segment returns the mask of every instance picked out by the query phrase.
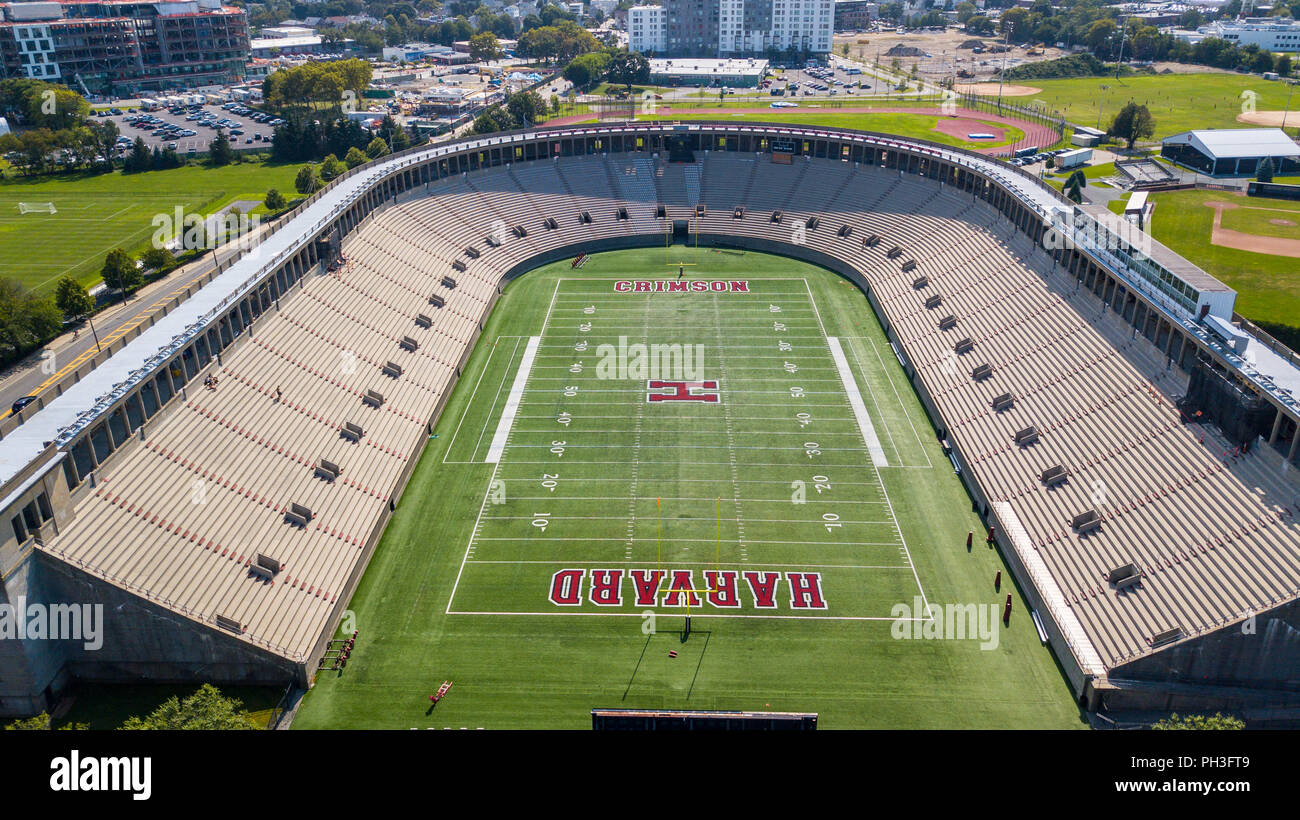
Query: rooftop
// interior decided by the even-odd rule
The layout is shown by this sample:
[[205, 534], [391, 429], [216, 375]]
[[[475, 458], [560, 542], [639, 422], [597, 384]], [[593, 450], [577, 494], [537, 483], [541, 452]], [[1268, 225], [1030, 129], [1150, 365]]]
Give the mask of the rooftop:
[[1211, 155], [1218, 158], [1227, 158], [1273, 156], [1300, 157], [1300, 146], [1280, 128], [1243, 128], [1239, 129], [1212, 129], [1188, 131], [1168, 137], [1165, 142], [1194, 142]]

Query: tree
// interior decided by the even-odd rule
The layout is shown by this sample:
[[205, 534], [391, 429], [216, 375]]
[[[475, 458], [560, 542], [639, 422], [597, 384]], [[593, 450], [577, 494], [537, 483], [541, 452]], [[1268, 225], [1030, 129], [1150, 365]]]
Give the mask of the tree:
[[204, 684], [198, 691], [182, 700], [173, 695], [153, 712], [144, 717], [132, 717], [126, 720], [121, 728], [127, 730], [253, 730], [257, 728], [249, 719], [240, 713], [243, 705], [240, 700], [223, 696], [219, 690], [210, 684]]
[[977, 12], [977, 7], [972, 3], [965, 0], [955, 5], [956, 18], [960, 24], [965, 25]]
[[0, 278], [0, 361], [12, 361], [52, 338], [62, 329], [63, 315], [52, 298], [36, 295], [12, 279]]
[[133, 144], [132, 152], [127, 158], [124, 165], [124, 170], [130, 172], [139, 172], [151, 169], [151, 157], [149, 149], [142, 137], [138, 137]]
[[[4, 726], [5, 730], [26, 731], [47, 731], [53, 728], [51, 717], [44, 711], [32, 717], [16, 720]], [[87, 730], [89, 726], [83, 723], [70, 723], [59, 727], [59, 730]]]
[[68, 276], [64, 276], [59, 281], [56, 287], [55, 303], [66, 319], [74, 320], [90, 313], [93, 308], [94, 303], [86, 288]]
[[994, 24], [986, 15], [976, 14], [968, 18], [965, 24], [965, 29], [967, 33], [977, 35], [991, 35], [994, 31]]
[[267, 209], [273, 213], [277, 213], [285, 209], [288, 203], [284, 195], [275, 188], [268, 189], [264, 202]]
[[228, 137], [222, 129], [218, 129], [216, 136], [209, 146], [209, 164], [218, 167], [228, 165], [236, 159]]
[[648, 59], [639, 52], [620, 52], [612, 56], [606, 75], [611, 82], [625, 85], [630, 95], [633, 83], [648, 83], [650, 78], [650, 65]]
[[489, 31], [483, 31], [469, 38], [469, 52], [472, 60], [479, 62], [485, 62], [500, 59], [504, 53], [495, 34]]
[[1258, 166], [1256, 179], [1260, 182], [1267, 183], [1272, 182], [1275, 172], [1275, 168], [1274, 164], [1270, 158], [1266, 157]]
[[536, 125], [539, 120], [544, 118], [546, 113], [546, 107], [539, 95], [531, 91], [513, 94], [506, 102], [506, 108], [513, 122], [514, 127], [526, 127]]
[[376, 159], [390, 154], [389, 146], [382, 137], [375, 136], [366, 147], [366, 155], [371, 159]]
[[368, 158], [366, 154], [357, 147], [352, 147], [346, 154], [343, 161], [347, 166], [349, 170], [367, 162]]
[[108, 253], [101, 271], [101, 275], [105, 284], [111, 288], [120, 290], [124, 301], [128, 291], [138, 287], [142, 282], [142, 277], [131, 256], [124, 249], [118, 248]]
[[563, 72], [563, 77], [575, 86], [584, 89], [594, 86], [605, 74], [609, 67], [611, 59], [609, 53], [601, 51], [578, 56], [567, 65]]
[[1155, 126], [1154, 121], [1146, 105], [1140, 105], [1133, 101], [1129, 101], [1115, 117], [1108, 130], [1108, 136], [1116, 137], [1125, 140], [1128, 150], [1132, 149], [1138, 140], [1150, 138], [1155, 132]]
[[104, 159], [104, 165], [106, 170], [112, 169], [114, 162], [113, 158], [116, 151], [116, 142], [121, 133], [115, 121], [106, 119], [101, 121], [93, 122], [87, 127], [92, 137], [97, 150]]
[[1244, 722], [1236, 717], [1216, 712], [1214, 716], [1200, 715], [1192, 715], [1180, 716], [1175, 712], [1168, 718], [1155, 723], [1152, 728], [1156, 730], [1241, 730], [1245, 728]]
[[347, 166], [343, 162], [339, 160], [335, 154], [331, 153], [326, 156], [321, 163], [320, 174], [322, 180], [329, 181], [339, 176], [347, 170]]
[[295, 190], [299, 193], [305, 195], [310, 195], [319, 189], [322, 185], [316, 169], [313, 165], [308, 164], [301, 167], [295, 178]]
[[1072, 201], [1076, 203], [1081, 203], [1083, 198], [1082, 190], [1086, 185], [1086, 177], [1081, 170], [1076, 170], [1068, 178], [1064, 186], [1064, 191], [1067, 197]]
[[164, 248], [160, 247], [150, 247], [141, 255], [141, 261], [144, 265], [145, 269], [161, 272], [169, 265], [173, 263], [175, 258], [171, 252]]

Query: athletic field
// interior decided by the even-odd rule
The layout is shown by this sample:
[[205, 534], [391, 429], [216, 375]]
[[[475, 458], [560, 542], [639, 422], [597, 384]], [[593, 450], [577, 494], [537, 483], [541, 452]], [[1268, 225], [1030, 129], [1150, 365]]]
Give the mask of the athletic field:
[[[818, 711], [822, 727], [1080, 727], [1066, 684], [995, 552], [986, 547], [969, 501], [862, 294], [830, 272], [774, 256], [675, 248], [596, 255], [577, 271], [566, 261], [525, 275], [506, 288], [352, 603], [348, 623], [360, 637], [345, 671], [321, 674], [294, 721], [295, 727], [461, 728], [588, 727], [593, 706]], [[428, 696], [452, 680], [449, 696], [431, 709]], [[999, 622], [1007, 592], [1014, 598], [1009, 626]]]
[[[119, 246], [136, 255], [149, 247], [157, 226], [153, 221], [159, 214], [173, 220], [178, 207], [184, 213], [211, 213], [235, 199], [261, 201], [269, 188], [278, 188], [288, 199], [296, 196], [292, 183], [299, 166], [249, 162], [217, 168], [195, 165], [161, 171], [125, 174], [120, 171], [96, 175], [82, 173], [9, 178], [0, 183], [0, 266], [7, 276], [34, 290], [51, 294], [59, 278], [67, 274], [87, 285], [98, 281], [106, 253]], [[55, 214], [38, 209], [52, 203]]]

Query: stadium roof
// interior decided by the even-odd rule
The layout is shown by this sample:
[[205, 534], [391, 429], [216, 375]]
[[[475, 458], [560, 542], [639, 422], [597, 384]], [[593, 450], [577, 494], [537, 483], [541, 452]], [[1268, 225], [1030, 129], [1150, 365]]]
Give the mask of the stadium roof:
[[1280, 128], [1246, 128], [1242, 129], [1218, 129], [1196, 130], [1179, 133], [1165, 139], [1164, 143], [1181, 144], [1190, 144], [1208, 156], [1221, 159], [1269, 157], [1289, 157], [1300, 158], [1300, 146]]

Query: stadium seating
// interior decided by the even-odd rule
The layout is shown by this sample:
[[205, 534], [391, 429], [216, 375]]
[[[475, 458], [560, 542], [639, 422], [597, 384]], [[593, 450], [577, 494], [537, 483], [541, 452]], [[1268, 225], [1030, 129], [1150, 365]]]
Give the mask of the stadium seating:
[[[102, 469], [94, 494], [57, 543], [69, 560], [196, 617], [224, 616], [288, 656], [305, 657], [442, 400], [507, 271], [539, 254], [609, 238], [665, 233], [665, 219], [693, 219], [699, 233], [810, 243], [863, 272], [914, 369], [948, 424], [947, 433], [990, 500], [1008, 503], [1108, 665], [1146, 650], [1152, 637], [1175, 626], [1191, 634], [1295, 592], [1285, 581], [1300, 561], [1297, 486], [1254, 454], [1235, 454], [1213, 430], [1182, 423], [1174, 400], [1186, 390], [1186, 376], [1167, 369], [1160, 353], [988, 205], [930, 180], [832, 160], [805, 160], [782, 166], [756, 155], [700, 152], [693, 163], [670, 164], [650, 155], [588, 156], [524, 163], [439, 180], [424, 195], [385, 207], [346, 238], [341, 269], [312, 275], [213, 369], [220, 379], [215, 391], [192, 386], [183, 404], [152, 424], [149, 436]], [[272, 577], [252, 568], [259, 552], [283, 565]], [[284, 523], [295, 503], [312, 511], [302, 528]], [[1076, 515], [1098, 511], [1086, 532], [1071, 527]], [[965, 338], [973, 344], [967, 356], [953, 351]], [[1113, 573], [1132, 563], [1140, 575]]]

